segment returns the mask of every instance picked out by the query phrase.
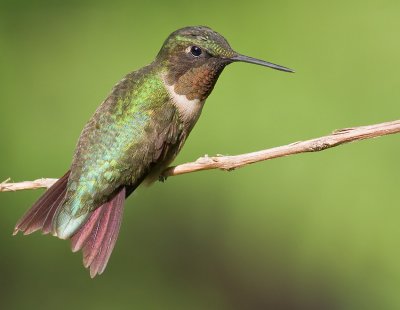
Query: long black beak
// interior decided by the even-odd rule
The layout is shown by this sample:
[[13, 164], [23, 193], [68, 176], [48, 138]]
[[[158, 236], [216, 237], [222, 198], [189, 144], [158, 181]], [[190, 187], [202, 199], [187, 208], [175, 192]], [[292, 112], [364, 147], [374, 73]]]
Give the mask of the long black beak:
[[288, 68], [275, 64], [265, 61], [254, 58], [248, 56], [237, 54], [239, 55], [234, 56], [229, 59], [233, 62], [243, 62], [255, 64], [272, 68], [277, 70], [294, 73], [295, 71], [289, 68]]

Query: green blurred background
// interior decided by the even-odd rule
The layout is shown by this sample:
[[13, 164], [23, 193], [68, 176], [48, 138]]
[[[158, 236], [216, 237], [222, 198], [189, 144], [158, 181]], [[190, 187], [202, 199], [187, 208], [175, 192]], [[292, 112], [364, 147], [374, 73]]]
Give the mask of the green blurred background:
[[[399, 137], [390, 136], [349, 145], [315, 154], [305, 154], [253, 165], [230, 173], [210, 171], [170, 178], [167, 182], [138, 190], [128, 201], [119, 240], [105, 273], [92, 281], [81, 263], [81, 255], [70, 253], [69, 243], [36, 233], [28, 237], [10, 236], [15, 222], [41, 194], [42, 190], [0, 194], [0, 308], [6, 309], [259, 309], [400, 309], [400, 282]], [[77, 138], [84, 124], [115, 83], [125, 74], [150, 62], [170, 32], [187, 25], [208, 25], [224, 35], [237, 51], [296, 69], [296, 75], [245, 64], [233, 64], [224, 71], [177, 163], [193, 160], [204, 154], [237, 154], [271, 147], [326, 134], [337, 128], [378, 123], [398, 118], [400, 53], [400, 4], [399, 0], [365, 1], [190, 1], [0, 1], [0, 131], [1, 135], [0, 180], [10, 177], [15, 181], [61, 176], [69, 166]]]

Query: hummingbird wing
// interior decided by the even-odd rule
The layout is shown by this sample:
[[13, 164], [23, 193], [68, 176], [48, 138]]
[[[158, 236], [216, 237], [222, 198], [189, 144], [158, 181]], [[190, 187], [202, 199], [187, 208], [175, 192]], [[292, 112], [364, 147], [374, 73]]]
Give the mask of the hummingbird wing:
[[169, 96], [159, 75], [151, 71], [151, 67], [146, 67], [141, 70], [130, 74], [114, 87], [113, 91], [97, 110], [82, 132], [75, 153], [68, 182], [65, 202], [56, 216], [54, 225], [57, 236], [64, 239], [73, 235], [85, 222], [93, 211], [114, 197], [121, 186], [132, 187], [138, 186], [154, 167], [158, 166], [176, 153], [184, 139], [184, 132], [183, 127], [172, 104], [169, 104]]

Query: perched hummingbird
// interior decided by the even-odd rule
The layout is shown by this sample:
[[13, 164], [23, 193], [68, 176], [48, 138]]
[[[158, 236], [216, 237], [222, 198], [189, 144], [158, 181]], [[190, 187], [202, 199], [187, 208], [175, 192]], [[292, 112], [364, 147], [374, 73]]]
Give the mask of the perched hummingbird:
[[90, 269], [91, 278], [104, 271], [118, 236], [122, 217], [124, 200], [144, 181], [152, 182], [158, 179], [163, 171], [174, 159], [184, 144], [188, 136], [199, 117], [206, 99], [211, 92], [222, 70], [229, 64], [235, 62], [247, 62], [288, 72], [293, 70], [274, 64], [239, 54], [232, 49], [224, 37], [207, 27], [184, 27], [172, 33], [165, 41], [155, 60], [150, 64], [125, 76], [112, 90], [85, 126], [79, 138], [70, 169], [51, 187], [38, 200], [22, 217], [15, 226], [14, 235], [20, 231], [27, 235], [39, 229], [45, 234], [51, 233], [62, 239], [71, 239], [73, 252], [82, 249], [84, 266]]

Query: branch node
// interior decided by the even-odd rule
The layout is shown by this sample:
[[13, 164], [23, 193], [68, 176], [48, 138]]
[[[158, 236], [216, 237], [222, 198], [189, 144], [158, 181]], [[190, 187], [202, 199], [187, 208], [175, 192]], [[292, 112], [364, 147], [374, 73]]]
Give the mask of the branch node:
[[345, 128], [334, 130], [332, 133], [332, 135], [338, 135], [348, 133], [355, 130], [356, 129], [358, 128], [354, 127], [348, 127], [350, 128]]
[[326, 149], [331, 147], [331, 144], [329, 142], [323, 141], [315, 141], [315, 142], [311, 144], [309, 148], [310, 152], [318, 152]]

